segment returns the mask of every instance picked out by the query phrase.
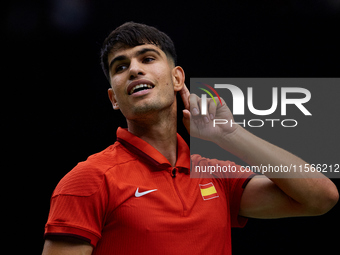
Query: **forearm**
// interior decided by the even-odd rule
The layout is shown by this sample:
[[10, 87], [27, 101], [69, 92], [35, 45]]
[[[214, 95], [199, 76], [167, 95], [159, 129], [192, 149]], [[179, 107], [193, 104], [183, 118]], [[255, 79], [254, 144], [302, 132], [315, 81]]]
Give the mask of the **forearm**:
[[[258, 137], [249, 132], [240, 126], [231, 134], [224, 136], [224, 135], [218, 138], [216, 143], [224, 149], [235, 155], [248, 164], [254, 166], [278, 166], [303, 165], [307, 163], [305, 161], [289, 152]], [[294, 178], [305, 178], [309, 177], [318, 178], [324, 177], [321, 173], [303, 172], [296, 171], [294, 174]], [[276, 172], [267, 172], [266, 176], [270, 178], [285, 178], [289, 177], [288, 173], [283, 173], [283, 171], [278, 171]]]
[[[286, 166], [288, 168], [293, 169], [289, 166], [309, 165], [303, 160], [289, 152], [274, 145], [252, 134], [240, 126], [232, 133], [225, 136], [222, 135], [218, 140], [217, 144], [226, 150], [235, 155], [251, 166], [260, 166], [269, 167], [282, 166], [281, 169]], [[316, 207], [320, 206], [319, 202], [329, 195], [330, 190], [334, 191], [334, 184], [327, 178], [323, 174], [316, 171], [310, 171], [302, 172], [298, 171], [289, 173], [282, 171], [268, 171], [263, 173], [274, 182], [284, 193], [297, 202], [310, 207]]]

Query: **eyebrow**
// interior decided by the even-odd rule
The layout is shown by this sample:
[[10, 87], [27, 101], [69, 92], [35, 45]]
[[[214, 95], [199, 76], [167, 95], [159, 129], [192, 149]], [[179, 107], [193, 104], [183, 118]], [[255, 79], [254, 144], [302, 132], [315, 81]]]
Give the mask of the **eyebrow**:
[[[154, 52], [158, 55], [161, 56], [160, 52], [155, 49], [151, 48], [144, 48], [140, 50], [135, 53], [135, 57], [137, 57], [146, 53], [150, 51], [153, 52]], [[110, 62], [109, 67], [110, 70], [114, 64], [118, 61], [120, 61], [124, 60], [128, 58], [126, 55], [120, 55], [116, 57]]]

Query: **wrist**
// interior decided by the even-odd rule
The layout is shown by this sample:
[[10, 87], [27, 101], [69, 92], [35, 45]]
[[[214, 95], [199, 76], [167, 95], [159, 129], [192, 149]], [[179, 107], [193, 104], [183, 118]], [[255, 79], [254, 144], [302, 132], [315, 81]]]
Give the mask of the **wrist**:
[[239, 137], [242, 136], [243, 131], [244, 131], [243, 127], [242, 127], [237, 124], [236, 123], [235, 128], [232, 132], [228, 133], [226, 132], [222, 132], [217, 136], [215, 137], [214, 142], [215, 143], [224, 149], [232, 153], [233, 153], [233, 151], [237, 145], [237, 142], [240, 140]]

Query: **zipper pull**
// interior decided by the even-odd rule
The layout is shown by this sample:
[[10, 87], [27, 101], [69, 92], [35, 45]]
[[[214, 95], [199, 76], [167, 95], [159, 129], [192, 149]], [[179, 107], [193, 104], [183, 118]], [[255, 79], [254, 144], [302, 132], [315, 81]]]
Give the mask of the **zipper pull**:
[[172, 172], [171, 173], [172, 178], [175, 178], [176, 176], [176, 168], [173, 168]]

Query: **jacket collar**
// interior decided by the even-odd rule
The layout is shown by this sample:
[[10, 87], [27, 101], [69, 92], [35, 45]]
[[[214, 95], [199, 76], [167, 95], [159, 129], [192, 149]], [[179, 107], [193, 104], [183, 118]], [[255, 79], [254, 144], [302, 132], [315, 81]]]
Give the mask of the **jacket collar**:
[[[169, 161], [157, 150], [152, 146], [145, 141], [131, 133], [126, 129], [119, 127], [117, 131], [117, 141], [119, 142], [132, 153], [142, 158], [150, 164], [156, 166], [159, 170], [168, 169], [172, 167]], [[190, 169], [190, 150], [188, 146], [182, 137], [177, 133], [177, 159], [175, 167], [189, 173]]]

